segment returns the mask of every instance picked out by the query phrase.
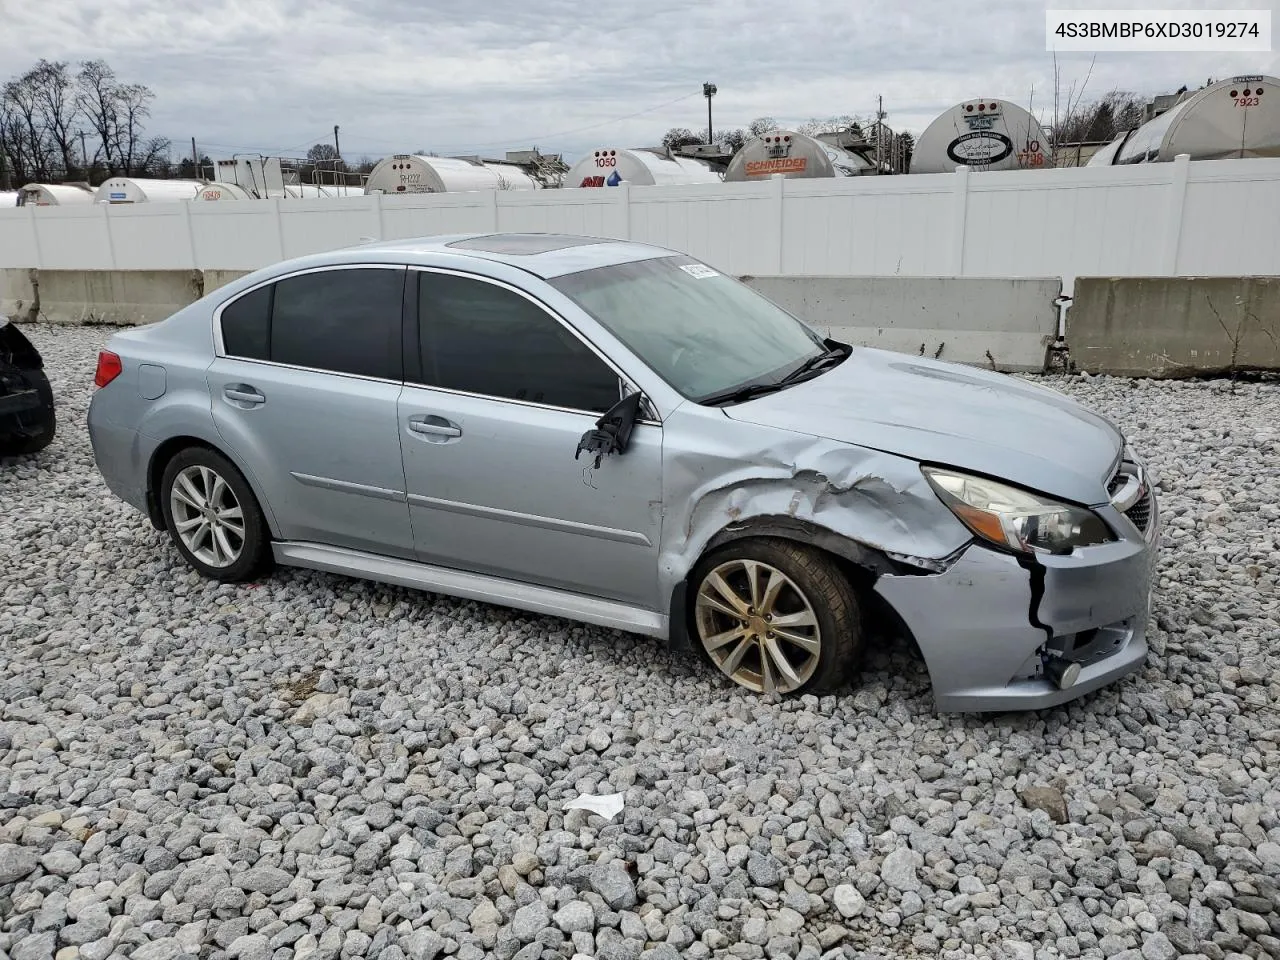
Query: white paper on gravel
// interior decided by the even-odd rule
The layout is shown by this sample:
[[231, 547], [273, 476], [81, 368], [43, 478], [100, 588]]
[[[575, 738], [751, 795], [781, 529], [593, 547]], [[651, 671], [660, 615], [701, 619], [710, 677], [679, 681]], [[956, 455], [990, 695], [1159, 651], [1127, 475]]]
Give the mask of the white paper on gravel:
[[616, 793], [607, 795], [584, 795], [568, 802], [565, 806], [565, 810], [580, 809], [595, 813], [607, 820], [612, 820], [623, 808], [624, 793]]

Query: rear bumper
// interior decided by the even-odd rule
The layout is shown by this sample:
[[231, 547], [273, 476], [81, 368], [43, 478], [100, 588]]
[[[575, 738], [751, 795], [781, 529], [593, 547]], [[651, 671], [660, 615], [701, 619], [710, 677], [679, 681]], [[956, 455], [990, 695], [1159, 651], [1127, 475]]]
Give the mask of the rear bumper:
[[[1147, 536], [1080, 550], [1068, 557], [1039, 557], [1027, 561], [974, 544], [943, 574], [923, 576], [881, 576], [875, 589], [894, 607], [914, 636], [930, 672], [937, 708], [944, 712], [975, 712], [1042, 709], [1068, 702], [1140, 669], [1146, 658], [1152, 580], [1159, 544], [1159, 523], [1154, 508]], [[1048, 679], [1043, 666], [1048, 657], [1080, 664], [1079, 678], [1064, 690]]]
[[112, 493], [144, 513], [148, 513], [146, 471], [149, 460], [148, 449], [151, 445], [137, 431], [116, 425], [96, 415], [91, 406], [87, 420], [89, 436], [97, 468]]
[[[54, 405], [51, 387], [42, 371], [32, 371], [18, 374], [17, 383], [21, 385], [17, 390], [9, 389], [0, 393], [0, 438], [35, 436], [47, 430], [54, 417]], [[15, 379], [11, 376], [5, 378], [11, 385]]]

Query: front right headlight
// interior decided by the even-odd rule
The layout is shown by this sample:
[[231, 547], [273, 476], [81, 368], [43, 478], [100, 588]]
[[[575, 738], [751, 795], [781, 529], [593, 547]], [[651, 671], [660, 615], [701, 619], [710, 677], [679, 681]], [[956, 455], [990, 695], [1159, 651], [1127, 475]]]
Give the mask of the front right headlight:
[[977, 536], [998, 546], [1023, 553], [1067, 554], [1077, 547], [1115, 541], [1116, 537], [1101, 518], [1086, 508], [1056, 502], [1024, 490], [984, 478], [935, 467], [922, 467], [922, 471], [945, 505]]

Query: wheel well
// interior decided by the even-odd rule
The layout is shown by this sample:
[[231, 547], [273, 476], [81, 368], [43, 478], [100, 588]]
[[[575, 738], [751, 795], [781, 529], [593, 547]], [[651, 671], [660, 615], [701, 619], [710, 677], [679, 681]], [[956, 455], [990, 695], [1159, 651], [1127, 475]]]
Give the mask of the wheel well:
[[155, 529], [163, 531], [165, 527], [158, 491], [164, 470], [171, 459], [184, 449], [199, 447], [218, 452], [216, 448], [207, 442], [196, 437], [179, 436], [163, 441], [153, 453], [148, 467], [146, 497], [148, 517]]
[[878, 549], [843, 537], [817, 525], [790, 517], [763, 517], [744, 524], [728, 527], [715, 534], [706, 544], [686, 576], [672, 591], [669, 620], [669, 647], [678, 650], [691, 650], [693, 641], [688, 628], [689, 611], [691, 603], [689, 577], [697, 566], [708, 554], [732, 542], [759, 539], [783, 539], [817, 550], [830, 559], [853, 586], [863, 602], [863, 618], [894, 630], [905, 627], [897, 613], [872, 588], [880, 574], [898, 572], [898, 566]]

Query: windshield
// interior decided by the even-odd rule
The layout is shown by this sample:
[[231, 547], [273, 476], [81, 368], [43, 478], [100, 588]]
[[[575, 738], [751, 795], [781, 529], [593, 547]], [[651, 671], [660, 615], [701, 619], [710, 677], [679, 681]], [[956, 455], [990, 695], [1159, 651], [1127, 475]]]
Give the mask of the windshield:
[[687, 257], [677, 255], [587, 270], [551, 280], [552, 285], [574, 301], [682, 395], [697, 402], [751, 384], [776, 382], [803, 362], [826, 350], [822, 338], [794, 317], [743, 284]]

